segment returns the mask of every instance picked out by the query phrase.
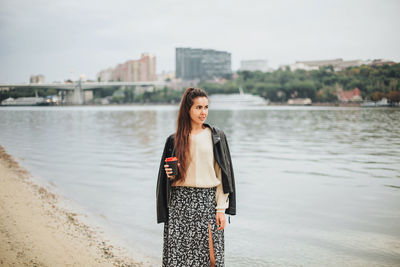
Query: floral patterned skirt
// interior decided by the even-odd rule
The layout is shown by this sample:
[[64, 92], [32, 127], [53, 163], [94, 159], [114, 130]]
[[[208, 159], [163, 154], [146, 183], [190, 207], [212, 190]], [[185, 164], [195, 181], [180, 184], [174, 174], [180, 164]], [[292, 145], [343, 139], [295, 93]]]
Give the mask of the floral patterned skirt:
[[164, 225], [163, 267], [182, 267], [197, 266], [199, 267], [210, 266], [209, 233], [209, 224], [210, 224], [213, 242], [215, 258], [215, 266], [218, 267], [224, 266], [224, 230], [217, 230], [216, 217], [216, 187], [210, 188], [201, 188], [191, 187], [173, 186], [172, 190], [168, 221]]

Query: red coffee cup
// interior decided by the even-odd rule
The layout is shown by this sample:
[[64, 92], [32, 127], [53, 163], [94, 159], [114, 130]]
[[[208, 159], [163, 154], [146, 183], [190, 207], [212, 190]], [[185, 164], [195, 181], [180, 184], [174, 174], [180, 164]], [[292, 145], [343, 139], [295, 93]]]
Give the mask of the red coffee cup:
[[178, 175], [178, 158], [176, 157], [170, 157], [165, 159], [166, 164], [170, 167], [168, 168], [172, 168], [172, 172], [171, 176]]

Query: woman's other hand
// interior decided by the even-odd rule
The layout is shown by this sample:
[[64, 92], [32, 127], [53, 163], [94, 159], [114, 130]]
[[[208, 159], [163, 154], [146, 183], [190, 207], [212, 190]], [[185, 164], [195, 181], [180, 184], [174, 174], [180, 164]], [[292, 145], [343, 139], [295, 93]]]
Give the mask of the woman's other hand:
[[216, 212], [216, 218], [217, 226], [218, 226], [217, 230], [223, 230], [225, 227], [226, 223], [225, 218], [225, 214], [222, 212]]

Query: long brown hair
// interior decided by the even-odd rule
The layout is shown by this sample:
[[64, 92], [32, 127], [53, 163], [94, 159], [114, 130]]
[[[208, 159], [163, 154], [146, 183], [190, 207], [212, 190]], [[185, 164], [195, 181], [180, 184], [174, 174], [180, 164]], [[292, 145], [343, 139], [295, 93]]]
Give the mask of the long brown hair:
[[175, 154], [178, 159], [180, 164], [178, 168], [179, 168], [179, 174], [175, 180], [185, 180], [186, 174], [187, 169], [190, 162], [189, 139], [189, 135], [191, 131], [191, 125], [190, 110], [193, 104], [195, 98], [200, 97], [208, 97], [206, 92], [202, 89], [198, 88], [187, 88], [184, 93], [181, 100], [179, 109], [178, 113], [177, 124], [177, 130], [176, 130], [174, 143], [175, 147]]

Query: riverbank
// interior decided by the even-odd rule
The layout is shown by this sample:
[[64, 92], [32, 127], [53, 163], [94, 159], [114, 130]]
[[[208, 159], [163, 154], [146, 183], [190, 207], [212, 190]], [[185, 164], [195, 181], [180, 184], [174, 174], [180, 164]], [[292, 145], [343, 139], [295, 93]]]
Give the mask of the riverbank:
[[112, 244], [93, 229], [79, 219], [79, 215], [62, 207], [60, 197], [50, 192], [33, 181], [28, 171], [24, 170], [0, 145], [0, 266], [144, 266], [143, 263], [137, 262], [130, 258], [124, 250]]

